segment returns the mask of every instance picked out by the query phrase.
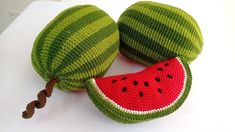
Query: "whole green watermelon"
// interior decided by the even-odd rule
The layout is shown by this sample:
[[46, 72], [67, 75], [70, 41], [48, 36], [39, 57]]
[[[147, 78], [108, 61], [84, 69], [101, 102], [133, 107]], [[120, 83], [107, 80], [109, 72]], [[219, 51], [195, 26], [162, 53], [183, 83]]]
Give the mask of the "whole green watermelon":
[[152, 65], [159, 62], [175, 57], [179, 56], [183, 57], [190, 63], [201, 53], [203, 45], [203, 41], [202, 34], [198, 25], [196, 21], [189, 14], [182, 10], [178, 8], [168, 5], [154, 2], [146, 1], [142, 1], [134, 4], [124, 11], [120, 17], [118, 21], [118, 25], [120, 33], [120, 52], [124, 55], [130, 58], [146, 65]]

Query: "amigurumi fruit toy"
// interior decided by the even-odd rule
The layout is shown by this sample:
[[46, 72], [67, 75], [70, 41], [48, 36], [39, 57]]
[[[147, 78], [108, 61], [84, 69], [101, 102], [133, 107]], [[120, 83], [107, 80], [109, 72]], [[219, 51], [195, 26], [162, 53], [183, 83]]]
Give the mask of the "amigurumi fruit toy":
[[173, 57], [182, 56], [190, 63], [197, 57], [202, 50], [203, 44], [203, 40], [201, 32], [199, 27], [197, 23], [189, 14], [182, 10], [178, 8], [168, 5], [147, 1], [142, 1], [134, 4], [124, 11], [120, 17], [118, 21], [118, 26], [120, 33], [120, 52], [127, 57], [146, 65], [152, 65], [159, 62], [169, 59]]
[[120, 122], [127, 123], [136, 123], [145, 121], [161, 117], [169, 114], [173, 112], [179, 108], [183, 103], [187, 97], [191, 87], [191, 83], [192, 79], [190, 70], [188, 65], [186, 61], [182, 58], [177, 57], [166, 61], [156, 64], [152, 66], [148, 67], [142, 71], [135, 73], [114, 76], [108, 77], [91, 79], [87, 81], [87, 89], [89, 96], [95, 105], [105, 114], [111, 118]]
[[81, 90], [84, 86], [84, 81], [90, 78], [103, 76], [112, 63], [118, 53], [119, 43], [119, 32], [116, 24], [110, 16], [100, 9], [92, 5], [81, 5], [69, 8], [62, 12], [43, 29], [37, 37], [33, 46], [32, 55], [32, 63], [34, 68], [43, 79], [48, 82], [45, 90], [41, 91], [38, 95], [38, 100], [33, 101], [27, 105], [26, 111], [23, 112], [23, 118], [29, 118], [33, 115], [35, 107], [40, 108], [44, 107], [46, 102], [46, 97], [50, 97], [54, 86], [55, 86], [62, 90]]

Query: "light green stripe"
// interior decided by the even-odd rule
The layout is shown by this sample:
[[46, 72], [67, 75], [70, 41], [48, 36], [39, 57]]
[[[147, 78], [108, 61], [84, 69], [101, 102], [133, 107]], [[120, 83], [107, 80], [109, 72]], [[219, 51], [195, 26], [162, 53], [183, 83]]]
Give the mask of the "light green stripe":
[[[148, 33], [148, 36], [147, 37], [151, 39], [156, 42], [157, 42], [163, 47], [175, 53], [174, 51], [178, 51], [180, 53], [187, 53], [186, 56], [189, 56], [189, 54], [191, 51], [193, 55], [197, 55], [198, 54], [190, 50], [185, 49], [179, 46], [167, 38], [163, 36], [156, 31], [152, 29], [151, 29], [143, 24], [131, 18], [127, 17], [121, 17], [124, 18], [126, 20], [125, 24], [131, 28], [136, 30], [137, 31], [141, 33], [144, 32]], [[138, 27], [138, 28], [135, 27], [136, 25], [141, 25], [139, 26]], [[147, 35], [143, 34], [141, 34], [145, 36]], [[169, 46], [169, 45], [173, 45], [174, 46]], [[121, 20], [120, 23], [122, 23]], [[158, 36], [158, 38], [155, 37]], [[167, 44], [167, 45], [165, 44], [166, 42]], [[163, 42], [165, 43], [162, 43]]]
[[143, 4], [147, 4], [156, 6], [156, 8], [160, 7], [165, 9], [169, 10], [169, 11], [174, 13], [185, 18], [185, 20], [191, 20], [193, 21], [188, 21], [190, 24], [194, 26], [199, 35], [201, 40], [202, 40], [201, 32], [199, 26], [198, 26], [196, 21], [187, 13], [183, 10], [179, 8], [165, 4], [164, 4], [153, 2], [147, 1], [149, 2], [139, 2], [141, 5], [141, 3]]
[[[112, 53], [118, 50], [119, 42], [119, 40], [118, 40], [112, 44], [110, 44], [110, 46], [98, 56], [97, 57], [92, 59], [88, 61], [82, 65], [78, 66], [80, 67], [72, 71], [68, 72], [64, 74], [60, 74], [59, 76], [61, 77], [65, 77], [65, 78], [70, 75], [71, 75], [75, 74], [80, 75], [76, 73], [80, 73], [85, 72], [89, 69], [93, 69], [105, 62]], [[100, 75], [103, 71], [97, 71], [96, 75]], [[94, 77], [94, 75], [90, 75], [87, 79], [91, 78], [89, 77]], [[110, 67], [106, 67], [107, 70]], [[85, 77], [84, 79], [86, 79]]]
[[162, 60], [166, 60], [167, 58], [157, 53], [160, 53], [156, 51], [152, 51], [154, 50], [148, 48], [144, 46], [138, 42], [132, 39], [123, 33], [120, 33], [121, 35], [122, 40], [127, 43], [129, 44], [127, 45], [134, 49], [144, 54], [145, 54], [155, 60], [155, 58], [160, 58]]
[[[122, 16], [125, 17], [131, 18], [133, 19], [140, 23], [141, 23], [150, 29], [155, 29], [153, 30], [157, 32], [169, 40], [173, 42], [179, 46], [183, 48], [191, 51], [192, 50], [196, 52], [196, 53], [200, 53], [200, 50], [196, 48], [190, 40], [191, 39], [186, 38], [181, 34], [173, 29], [162, 23], [158, 21], [157, 21], [150, 17], [140, 12], [133, 10], [127, 12]], [[160, 36], [156, 36], [155, 34], [152, 34], [156, 39]], [[144, 32], [140, 34], [146, 33], [145, 34], [148, 36], [149, 34]], [[134, 26], [138, 28], [139, 25], [136, 25]], [[161, 42], [165, 44], [165, 41]], [[125, 22], [126, 20], [124, 19], [123, 21]], [[122, 21], [118, 24], [120, 25], [120, 24]], [[166, 46], [170, 46], [172, 45], [168, 45]], [[144, 20], [145, 22], [142, 21]], [[146, 31], [148, 31], [147, 29]]]
[[66, 87], [66, 89], [73, 90], [77, 90], [82, 89], [83, 86], [84, 88], [84, 84], [80, 82], [80, 80], [76, 82], [66, 81], [68, 80], [63, 80], [62, 84], [63, 82], [63, 87]]
[[[94, 6], [90, 6], [92, 7], [83, 8], [85, 9], [78, 10], [71, 14], [68, 14], [68, 17], [67, 17], [58, 23], [56, 25], [47, 35], [48, 37], [45, 38], [44, 42], [44, 46], [42, 47], [41, 56], [41, 61], [43, 66], [45, 66], [47, 65], [48, 53], [50, 48], [49, 47], [49, 46], [61, 31], [65, 30], [63, 29], [65, 28], [72, 23], [76, 21], [82, 17], [92, 12], [98, 11], [99, 10], [98, 8], [94, 8]], [[44, 69], [48, 72], [49, 72], [47, 68]]]
[[[81, 45], [78, 45], [70, 52], [64, 57], [62, 63], [53, 71], [52, 75], [57, 75], [57, 73], [69, 65], [74, 61], [80, 58], [82, 53], [87, 51], [87, 50], [91, 48], [104, 39], [111, 34], [117, 30], [117, 26], [115, 22], [112, 22], [112, 23], [101, 29], [97, 32], [96, 32], [83, 41], [82, 40]], [[72, 54], [75, 57], [71, 57]]]
[[67, 9], [62, 12], [58, 15], [48, 24], [46, 26], [39, 34], [36, 39], [34, 43], [32, 55], [34, 57], [32, 57], [34, 65], [38, 71], [39, 72], [42, 74], [47, 75], [46, 72], [46, 68], [42, 65], [40, 57], [41, 57], [41, 54], [42, 48], [44, 44], [45, 38], [46, 38], [48, 33], [55, 27], [55, 25], [64, 19], [69, 15], [66, 14], [72, 13], [76, 11], [87, 7], [88, 5], [84, 6], [75, 6]]
[[173, 12], [163, 8], [154, 6], [155, 5], [146, 4], [142, 4], [140, 5], [152, 11], [160, 14], [170, 19], [174, 20], [174, 21], [188, 29], [188, 31], [201, 41], [199, 41], [200, 45], [202, 42], [200, 39], [200, 37], [196, 29], [198, 27], [196, 27], [187, 21], [194, 21], [190, 19], [189, 20], [185, 20], [187, 19], [183, 17], [177, 14], [176, 14]]
[[[73, 90], [74, 91], [83, 90], [85, 87], [85, 85], [83, 81], [90, 79], [90, 78], [85, 79], [81, 80], [67, 79], [63, 78], [60, 84], [58, 85], [60, 85], [60, 89], [64, 90], [65, 91]], [[106, 72], [107, 70], [106, 68], [105, 70], [100, 72], [100, 73], [95, 76], [94, 77], [94, 78], [103, 76]]]
[[118, 51], [115, 52], [111, 55], [110, 56], [106, 61], [97, 67], [93, 69], [89, 69], [88, 71], [82, 73], [78, 73], [80, 77], [81, 78], [76, 77], [79, 76], [75, 74], [71, 76], [65, 77], [69, 79], [74, 79], [78, 80], [83, 78], [87, 78], [90, 74], [94, 74], [95, 76], [94, 72], [95, 73], [98, 71], [104, 71], [111, 63], [114, 59]]
[[75, 91], [82, 90], [82, 85], [81, 87], [72, 85], [68, 84], [70, 83], [64, 82], [60, 84], [59, 83], [58, 88], [64, 91]]
[[[131, 38], [135, 38], [136, 42], [137, 41], [144, 46], [150, 49], [156, 50], [157, 51], [161, 54], [168, 58], [170, 58], [181, 55], [182, 54], [177, 54], [165, 48], [158, 43], [139, 32], [133, 29], [125, 24], [121, 23], [119, 23], [119, 28], [120, 32], [124, 33]], [[122, 44], [121, 42], [121, 47], [125, 47], [128, 46], [128, 45], [124, 43]], [[144, 54], [140, 53], [138, 54], [143, 54], [139, 57], [145, 56], [148, 57]], [[138, 53], [136, 51], [138, 50], [132, 49], [135, 50], [134, 54]], [[183, 56], [189, 59], [190, 60], [188, 56]], [[150, 60], [147, 61], [153, 62], [149, 57]], [[130, 46], [128, 49], [131, 48]], [[157, 46], [154, 46], [155, 44]], [[148, 43], [150, 44], [145, 44]], [[152, 45], [153, 43], [154, 45]], [[131, 52], [130, 50], [129, 52]]]
[[[50, 76], [55, 76], [55, 74], [50, 72], [53, 72], [52, 71], [52, 63], [58, 53], [65, 43], [74, 33], [78, 32], [84, 27], [92, 23], [93, 22], [98, 20], [107, 15], [106, 13], [100, 10], [93, 12], [86, 15], [76, 21], [72, 23], [63, 30], [55, 39], [50, 46], [49, 51], [49, 53], [47, 61], [47, 68], [49, 69], [50, 73], [49, 72]], [[78, 47], [84, 46], [84, 42], [83, 45], [75, 43], [77, 42], [76, 39], [79, 39], [85, 35], [80, 35], [70, 43], [66, 46], [74, 45], [78, 45]], [[77, 56], [78, 55], [77, 53], [81, 51], [76, 51], [76, 54], [74, 50], [73, 49], [73, 53], [71, 52], [68, 53], [66, 60], [68, 60], [67, 61], [75, 57], [74, 56], [70, 56], [73, 55]], [[90, 43], [91, 40], [90, 40], [85, 43]], [[66, 58], [59, 58], [64, 60]], [[93, 36], [92, 34], [91, 36]], [[58, 59], [57, 57], [56, 59]]]
[[[83, 41], [96, 32], [103, 28], [112, 23], [112, 21], [109, 16], [105, 16], [100, 19], [96, 21], [95, 21], [87, 26], [83, 27], [80, 31], [75, 33], [69, 38], [66, 41], [62, 48], [58, 53], [54, 59], [54, 61], [52, 63], [52, 71], [56, 69], [59, 66], [63, 59], [60, 58], [64, 58], [67, 54], [68, 53], [72, 51], [77, 45], [74, 45], [66, 46], [70, 44], [68, 43], [73, 43], [73, 39], [74, 41], [75, 39], [78, 44]], [[84, 36], [77, 40], [76, 38], [78, 37], [76, 36]], [[93, 30], [88, 30], [88, 29], [92, 29]]]
[[[178, 32], [183, 36], [186, 38], [188, 38], [197, 49], [200, 49], [200, 44], [199, 39], [196, 38], [193, 34], [188, 31], [188, 29], [178, 23], [174, 20], [167, 17], [151, 10], [142, 6], [134, 6], [134, 7], [127, 10], [127, 11], [130, 10], [134, 10], [138, 12], [140, 12], [148, 16], [157, 21], [162, 22], [160, 23], [164, 24]], [[150, 14], [154, 13], [155, 14], [154, 17], [148, 14], [152, 13]]]
[[[67, 76], [71, 75], [75, 75], [75, 73], [78, 77], [79, 75], [79, 73], [87, 71], [87, 69], [93, 69], [94, 67], [98, 67], [100, 65], [105, 62], [110, 55], [111, 54], [116, 51], [118, 50], [119, 42], [119, 40], [118, 40], [112, 44], [110, 44], [109, 48], [102, 52], [102, 54], [101, 54], [95, 58], [92, 58], [94, 59], [88, 61], [82, 65], [78, 68], [72, 71], [68, 72], [64, 73], [66, 74], [62, 74], [58, 75], [61, 77], [59, 78], [64, 77], [66, 77], [64, 78], [62, 78], [67, 80], [69, 79], [66, 79]], [[85, 79], [83, 80], [88, 79], [92, 77], [96, 77], [100, 75], [101, 76], [106, 73], [103, 71], [97, 71], [97, 74], [95, 75], [89, 75], [89, 77], [87, 78], [82, 78]], [[110, 66], [106, 67], [106, 70], [110, 69], [109, 68], [109, 67]], [[69, 81], [73, 81], [71, 80], [69, 80]]]
[[[75, 70], [80, 66], [86, 63], [88, 63], [86, 62], [95, 58], [101, 54], [102, 54], [102, 51], [104, 51], [108, 49], [110, 44], [112, 44], [118, 40], [120, 38], [118, 37], [119, 33], [118, 30], [116, 31], [112, 34], [97, 44], [86, 52], [82, 53], [80, 58], [76, 60], [71, 64], [66, 67], [60, 72], [59, 71], [58, 75], [62, 74], [66, 74], [67, 73]], [[80, 65], [77, 65], [78, 64]]]

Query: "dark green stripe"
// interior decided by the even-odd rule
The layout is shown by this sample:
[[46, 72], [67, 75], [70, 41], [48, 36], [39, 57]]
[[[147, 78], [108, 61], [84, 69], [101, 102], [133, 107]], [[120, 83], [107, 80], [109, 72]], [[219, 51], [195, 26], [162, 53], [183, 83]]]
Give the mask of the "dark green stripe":
[[77, 20], [66, 27], [65, 27], [63, 31], [61, 31], [58, 35], [53, 41], [49, 48], [49, 52], [47, 60], [47, 68], [49, 71], [50, 73], [52, 70], [52, 63], [54, 58], [58, 53], [62, 47], [69, 38], [69, 37], [73, 35], [74, 33], [79, 32], [80, 29], [105, 16], [107, 14], [100, 10], [97, 11], [89, 13], [86, 15]]
[[[147, 2], [143, 3], [136, 4], [151, 10], [155, 12], [165, 16], [175, 21], [186, 28], [186, 29], [198, 39], [200, 44], [202, 44], [202, 41], [199, 36], [200, 33], [197, 32], [195, 28], [197, 28], [189, 22], [186, 18], [168, 9], [158, 6], [153, 5], [149, 3], [145, 3]], [[193, 18], [192, 19], [196, 25], [197, 25], [197, 24]], [[199, 27], [197, 27], [199, 30], [200, 31]], [[185, 14], [189, 15], [186, 13], [185, 13]], [[179, 10], [181, 10], [180, 8]], [[183, 10], [182, 12], [184, 12]]]
[[[84, 77], [86, 78], [75, 80], [77, 79], [72, 79], [65, 77], [60, 77], [60, 79], [62, 79], [68, 82], [74, 82], [81, 81], [79, 82], [83, 83], [87, 80], [91, 78], [91, 77]], [[108, 66], [108, 68], [103, 71], [101, 71], [97, 74], [93, 76], [92, 78], [96, 78], [104, 76], [107, 71], [108, 70], [112, 63]]]
[[131, 47], [127, 45], [124, 41], [120, 40], [120, 52], [121, 52], [125, 55], [126, 55], [125, 52], [123, 52], [121, 48], [125, 49], [127, 51], [131, 54], [132, 54], [138, 58], [141, 58], [142, 60], [146, 60], [146, 61], [151, 63], [152, 64], [158, 63], [157, 62], [155, 59], [151, 58], [150, 57], [146, 55]]
[[[113, 22], [112, 23], [101, 29], [97, 32], [96, 32], [87, 38], [79, 44], [78, 43], [74, 49], [73, 49], [68, 53], [66, 55], [59, 66], [53, 71], [52, 76], [55, 76], [60, 71], [64, 68], [68, 66], [73, 62], [79, 58], [82, 53], [87, 51], [87, 50], [91, 48], [100, 42], [104, 39], [111, 34], [113, 34], [117, 29], [116, 24], [117, 23]], [[92, 43], [91, 41], [92, 39]]]
[[[192, 50], [192, 51], [196, 51], [197, 53], [201, 53], [200, 52], [189, 39], [185, 37], [181, 34], [168, 26], [140, 12], [134, 10], [130, 10], [125, 13], [122, 15], [131, 18], [137, 21], [151, 29], [152, 29], [170, 40], [179, 46], [185, 49]], [[144, 23], [143, 21], [144, 19]], [[137, 14], [139, 15], [136, 15]]]
[[[87, 70], [94, 69], [94, 67], [97, 67], [106, 61], [107, 61], [107, 58], [109, 58], [111, 54], [115, 52], [117, 50], [119, 41], [118, 39], [115, 43], [111, 44], [111, 46], [104, 51], [102, 51], [102, 53], [98, 56], [81, 65], [78, 69], [62, 74], [58, 75], [61, 76], [65, 76], [65, 77], [81, 73], [82, 72], [86, 72]], [[94, 62], [96, 62], [95, 64], [94, 66]]]
[[[119, 23], [119, 29], [121, 33], [120, 35], [122, 38], [122, 33], [129, 37], [130, 38], [132, 38], [140, 44], [146, 48], [153, 51], [154, 52], [156, 52], [162, 56], [168, 58], [176, 57], [182, 54], [177, 54], [170, 50], [169, 50], [162, 46], [158, 43], [150, 39], [144, 35], [137, 31], [131, 28], [125, 24], [121, 23]], [[142, 53], [135, 49], [127, 45], [131, 45], [121, 40], [120, 43], [120, 48], [124, 47], [124, 48], [132, 54], [139, 57], [144, 60], [146, 60], [147, 58], [147, 61], [153, 63], [151, 64], [155, 64], [157, 60], [158, 62], [159, 60], [152, 58], [151, 58], [143, 53]], [[187, 57], [184, 55], [188, 60], [192, 60], [196, 57], [190, 58], [192, 57]], [[156, 46], [151, 46], [154, 44]], [[138, 47], [138, 45], [134, 45], [137, 47]], [[130, 52], [133, 50], [135, 52]], [[151, 61], [151, 59], [154, 60], [155, 61]], [[150, 59], [148, 59], [149, 57]], [[161, 61], [163, 61], [162, 59]]]
[[[157, 42], [151, 39], [139, 32], [133, 29], [127, 25], [123, 23], [118, 22], [120, 23], [118, 24], [120, 32], [123, 33], [130, 38], [134, 38], [132, 39], [136, 41], [140, 44], [145, 47], [154, 52], [158, 52], [158, 54], [167, 58], [175, 57], [178, 55], [172, 51], [167, 49]], [[125, 45], [126, 44], [121, 44], [121, 46]], [[138, 46], [137, 44], [136, 46]]]
[[50, 32], [51, 31], [55, 28], [58, 23], [62, 21], [70, 15], [75, 12], [84, 8], [88, 7], [90, 5], [85, 6], [80, 6], [72, 7], [72, 9], [70, 9], [70, 8], [66, 10], [60, 14], [47, 25], [44, 29], [39, 35], [38, 37], [41, 37], [34, 43], [39, 44], [34, 46], [36, 46], [35, 53], [36, 51], [36, 55], [35, 60], [37, 57], [37, 59], [39, 63], [38, 63], [40, 68], [45, 72], [47, 71], [46, 67], [43, 66], [42, 63], [41, 53], [43, 45], [45, 44], [45, 39]]
[[[145, 60], [147, 62], [153, 64], [161, 62], [171, 58], [176, 57], [176, 56], [171, 57], [164, 59], [155, 58], [144, 54], [145, 53], [140, 52], [137, 50], [129, 46], [123, 41], [121, 41], [121, 45], [122, 44], [120, 48], [120, 52], [125, 55], [129, 58], [131, 59], [135, 59], [137, 61], [143, 62], [140, 60]], [[191, 61], [195, 59], [197, 57], [186, 57], [184, 54], [183, 57], [184, 55], [186, 59], [187, 58], [188, 61]], [[124, 50], [129, 51], [127, 52], [131, 54], [136, 58], [134, 58], [131, 56], [130, 56], [123, 51]], [[146, 65], [149, 65], [144, 62], [143, 63]], [[153, 60], [155, 61], [151, 61], [151, 59]], [[180, 56], [182, 55], [177, 55]]]

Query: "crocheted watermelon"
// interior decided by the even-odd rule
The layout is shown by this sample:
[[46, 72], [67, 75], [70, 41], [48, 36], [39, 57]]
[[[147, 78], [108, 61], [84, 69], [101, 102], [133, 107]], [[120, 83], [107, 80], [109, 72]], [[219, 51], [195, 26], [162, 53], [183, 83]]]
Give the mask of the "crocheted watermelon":
[[50, 97], [55, 85], [62, 90], [79, 90], [84, 88], [84, 81], [93, 77], [99, 77], [103, 76], [110, 66], [118, 53], [119, 45], [119, 33], [117, 25], [109, 15], [95, 6], [91, 5], [81, 5], [69, 8], [62, 12], [47, 25], [40, 33], [37, 37], [33, 46], [32, 55], [32, 64], [37, 72], [47, 83], [46, 88], [38, 93], [38, 100], [33, 101], [28, 104], [25, 111], [22, 113], [23, 118], [30, 118], [34, 113], [35, 108], [41, 108], [45, 106], [46, 102], [46, 97]]
[[73, 7], [67, 9], [61, 13], [48, 24], [41, 32], [37, 37], [34, 44], [32, 52], [32, 63], [35, 69], [41, 76], [44, 80], [49, 81], [53, 78], [56, 78], [60, 81], [57, 83], [57, 87], [63, 90], [78, 90], [84, 88], [83, 81], [89, 78], [103, 76], [112, 63], [116, 56], [118, 52], [119, 44], [119, 34], [118, 30], [117, 25], [111, 17], [106, 13], [100, 9], [95, 6], [91, 5], [81, 5]]
[[161, 62], [170, 58], [180, 56], [184, 57], [189, 64], [201, 53], [203, 45], [203, 40], [201, 32], [199, 27], [196, 21], [189, 14], [182, 10], [178, 8], [168, 5], [154, 2], [146, 1], [142, 1], [134, 4], [125, 10], [120, 17], [118, 21], [118, 26], [120, 33], [120, 52], [124, 55], [131, 59], [135, 60], [142, 63], [146, 65], [152, 65], [158, 62]]
[[181, 59], [178, 57], [170, 59], [164, 62], [159, 63], [149, 67], [140, 72], [122, 75], [106, 77], [102, 78], [90, 79], [87, 83], [88, 93], [90, 97], [97, 107], [105, 114], [115, 120], [126, 123], [134, 123], [161, 117], [170, 113], [171, 113], [180, 107], [186, 98], [189, 92], [191, 85], [191, 73], [187, 63], [184, 59]]

